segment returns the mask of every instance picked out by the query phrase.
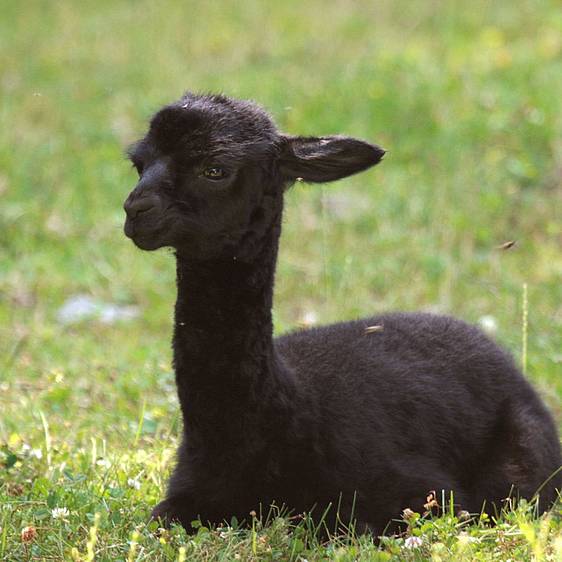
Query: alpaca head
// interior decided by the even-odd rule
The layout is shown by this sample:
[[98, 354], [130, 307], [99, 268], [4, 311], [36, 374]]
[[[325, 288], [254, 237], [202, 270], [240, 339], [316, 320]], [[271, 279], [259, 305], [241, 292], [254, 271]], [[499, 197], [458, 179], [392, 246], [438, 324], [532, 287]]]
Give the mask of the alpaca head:
[[169, 245], [190, 259], [203, 260], [237, 256], [251, 257], [280, 218], [284, 188], [299, 178], [312, 182], [325, 182], [339, 179], [363, 170], [379, 162], [385, 152], [379, 147], [347, 137], [294, 137], [281, 134], [267, 114], [254, 103], [232, 99], [222, 96], [195, 95], [188, 93], [178, 101], [165, 107], [153, 116], [147, 134], [130, 149], [129, 156], [139, 175], [139, 181], [124, 203], [126, 213], [125, 232], [140, 249], [151, 250]]

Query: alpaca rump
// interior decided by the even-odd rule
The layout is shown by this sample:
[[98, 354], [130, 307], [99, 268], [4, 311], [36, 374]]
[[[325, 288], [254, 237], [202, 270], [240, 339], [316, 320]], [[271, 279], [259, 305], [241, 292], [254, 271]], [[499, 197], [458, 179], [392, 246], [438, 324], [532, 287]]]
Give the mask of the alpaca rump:
[[125, 202], [125, 232], [140, 249], [151, 250], [166, 246], [175, 248], [177, 279], [173, 349], [175, 374], [183, 422], [182, 440], [166, 497], [151, 514], [165, 522], [178, 521], [190, 531], [193, 519], [218, 524], [276, 504], [298, 513], [311, 512], [319, 517], [327, 510], [327, 525], [355, 520], [357, 529], [381, 535], [405, 508], [425, 511], [430, 490], [453, 492], [457, 509], [478, 513], [484, 504], [499, 507], [507, 496], [531, 498], [539, 491], [539, 507], [544, 510], [556, 499], [561, 483], [559, 442], [553, 419], [509, 355], [475, 327], [447, 316], [395, 313], [273, 337], [271, 306], [285, 190], [295, 181], [330, 182], [367, 169], [381, 161], [385, 151], [376, 145], [344, 136], [302, 137], [281, 134], [269, 116], [254, 103], [224, 96], [188, 94], [156, 113], [145, 136], [131, 148], [130, 157], [139, 174], [139, 181]]

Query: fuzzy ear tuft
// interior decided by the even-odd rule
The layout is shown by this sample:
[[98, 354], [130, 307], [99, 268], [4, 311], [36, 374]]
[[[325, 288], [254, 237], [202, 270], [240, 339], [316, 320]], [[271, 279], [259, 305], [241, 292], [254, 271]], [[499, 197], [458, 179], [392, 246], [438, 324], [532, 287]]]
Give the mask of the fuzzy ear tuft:
[[171, 104], [161, 109], [152, 117], [150, 125], [150, 136], [155, 139], [157, 144], [165, 150], [171, 150], [176, 147], [182, 136], [200, 127], [204, 120], [202, 114], [195, 110], [189, 109], [186, 105]]
[[338, 136], [316, 137], [298, 137], [284, 136], [280, 159], [280, 165], [281, 171], [287, 180], [294, 181], [300, 178], [307, 182], [327, 182], [337, 180], [359, 172], [377, 164], [385, 154], [385, 150], [375, 145], [349, 137]]

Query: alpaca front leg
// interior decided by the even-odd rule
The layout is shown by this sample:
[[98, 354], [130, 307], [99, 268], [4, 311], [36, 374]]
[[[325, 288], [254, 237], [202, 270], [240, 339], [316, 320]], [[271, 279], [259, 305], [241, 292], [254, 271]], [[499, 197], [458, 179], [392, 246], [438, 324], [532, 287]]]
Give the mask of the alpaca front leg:
[[180, 523], [188, 533], [193, 532], [192, 522], [200, 517], [193, 508], [193, 503], [187, 494], [186, 495], [170, 496], [158, 504], [152, 511], [150, 519], [158, 521], [165, 527], [169, 527], [172, 523]]
[[197, 487], [193, 480], [191, 467], [186, 443], [184, 438], [177, 451], [177, 461], [169, 481], [166, 497], [163, 501], [156, 505], [151, 514], [151, 520], [160, 520], [167, 528], [174, 522], [179, 523], [185, 528], [188, 533], [193, 531], [191, 523], [201, 517], [200, 508], [202, 507], [201, 500], [197, 501], [196, 494]]

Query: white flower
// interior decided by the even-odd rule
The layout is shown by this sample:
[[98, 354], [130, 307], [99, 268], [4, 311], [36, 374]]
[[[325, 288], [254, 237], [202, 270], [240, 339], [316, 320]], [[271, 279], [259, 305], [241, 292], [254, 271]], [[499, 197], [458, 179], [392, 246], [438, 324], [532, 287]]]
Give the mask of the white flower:
[[107, 469], [111, 467], [111, 463], [109, 460], [105, 459], [99, 459], [96, 461], [96, 465]]
[[498, 330], [498, 323], [495, 317], [490, 315], [485, 315], [479, 318], [478, 322], [480, 326], [487, 334], [492, 335], [496, 334]]
[[405, 539], [405, 547], [409, 549], [417, 548], [419, 547], [423, 544], [423, 540], [419, 537], [413, 536], [411, 536]]
[[129, 478], [127, 481], [128, 486], [136, 490], [139, 490], [141, 486], [140, 481], [135, 478]]
[[33, 449], [29, 444], [25, 443], [22, 446], [22, 453], [26, 454], [32, 457], [34, 457], [38, 459], [41, 459], [43, 455], [41, 449]]
[[61, 519], [63, 520], [70, 515], [70, 514], [69, 510], [65, 507], [61, 507], [63, 508], [55, 508], [51, 510], [51, 514], [54, 520], [55, 519]]
[[317, 316], [315, 312], [313, 311], [307, 311], [303, 316], [303, 320], [305, 324], [311, 325], [316, 323], [317, 321]]

